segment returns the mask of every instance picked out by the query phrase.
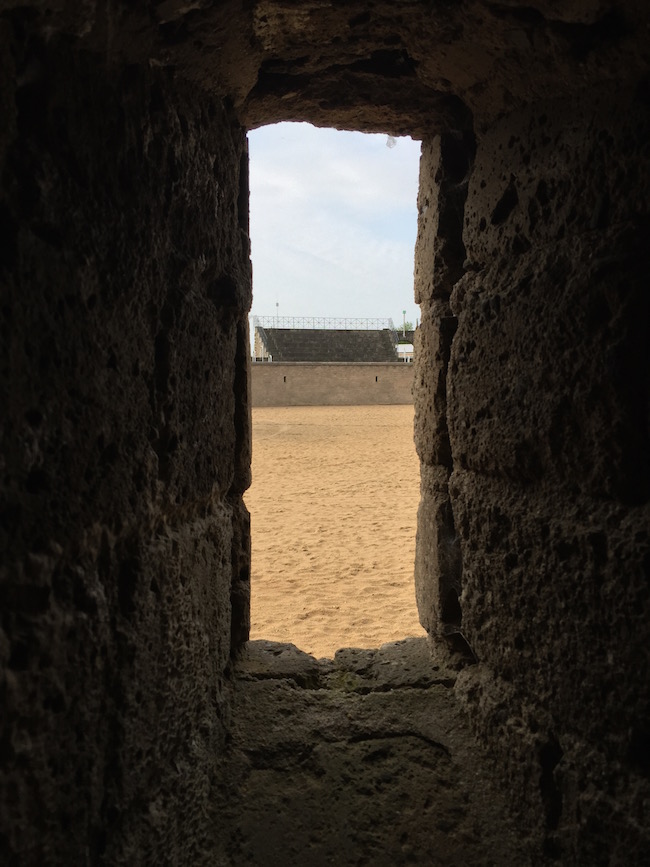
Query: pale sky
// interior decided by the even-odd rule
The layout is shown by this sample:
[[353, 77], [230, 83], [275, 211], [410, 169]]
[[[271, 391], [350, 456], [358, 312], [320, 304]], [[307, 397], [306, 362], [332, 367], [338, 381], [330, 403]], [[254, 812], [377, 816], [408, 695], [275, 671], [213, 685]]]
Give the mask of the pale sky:
[[351, 317], [392, 318], [399, 327], [406, 309], [406, 320], [415, 322], [421, 315], [413, 299], [413, 264], [417, 222], [417, 196], [420, 142], [398, 137], [387, 146], [387, 136], [316, 128], [306, 123], [282, 123], [249, 132], [250, 166], [250, 226], [253, 268], [253, 316], [275, 316], [277, 301], [279, 316]]

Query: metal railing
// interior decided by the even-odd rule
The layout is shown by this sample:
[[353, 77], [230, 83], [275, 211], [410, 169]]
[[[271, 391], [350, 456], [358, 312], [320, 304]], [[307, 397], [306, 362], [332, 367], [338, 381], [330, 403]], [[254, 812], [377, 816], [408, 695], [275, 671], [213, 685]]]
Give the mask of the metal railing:
[[341, 318], [307, 317], [253, 316], [253, 327], [293, 329], [320, 329], [343, 330], [379, 330], [388, 329], [394, 334], [396, 330], [392, 318], [384, 319], [362, 318]]

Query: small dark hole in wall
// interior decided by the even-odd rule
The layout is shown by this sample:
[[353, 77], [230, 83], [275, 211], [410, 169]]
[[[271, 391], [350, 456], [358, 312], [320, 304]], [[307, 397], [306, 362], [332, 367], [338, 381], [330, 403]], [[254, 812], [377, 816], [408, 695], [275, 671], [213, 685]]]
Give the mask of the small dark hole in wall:
[[497, 226], [503, 224], [508, 218], [518, 203], [518, 196], [513, 177], [511, 177], [510, 183], [493, 210], [491, 217], [491, 221], [492, 225]]
[[541, 797], [546, 815], [546, 826], [549, 831], [557, 830], [562, 812], [562, 793], [556, 781], [555, 770], [562, 758], [563, 752], [558, 741], [551, 733], [547, 742], [539, 750], [540, 774], [540, 780], [539, 784]]
[[628, 753], [628, 757], [631, 763], [643, 774], [647, 777], [650, 777], [650, 726], [645, 726], [633, 729], [630, 741]]
[[25, 486], [29, 494], [37, 494], [47, 489], [48, 485], [48, 482], [46, 474], [42, 469], [34, 469], [30, 471], [25, 483]]
[[43, 701], [43, 709], [56, 714], [62, 712], [65, 708], [65, 702], [63, 697], [59, 692], [57, 694], [45, 697]]
[[284, 376], [283, 379], [284, 383], [286, 383], [286, 376]]
[[466, 182], [475, 159], [476, 143], [473, 133], [465, 132], [447, 135], [442, 140], [443, 158], [446, 171], [451, 181], [456, 184], [460, 185]]
[[375, 376], [375, 382], [378, 382], [378, 378], [379, 377]]
[[562, 562], [568, 561], [574, 553], [574, 546], [570, 543], [565, 541], [561, 541], [557, 546], [556, 550], [558, 558]]
[[350, 28], [352, 28], [369, 23], [371, 17], [369, 12], [363, 12], [349, 19], [349, 24]]
[[135, 610], [135, 595], [138, 572], [138, 564], [136, 558], [132, 557], [123, 562], [120, 568], [118, 579], [118, 598], [120, 609], [123, 615], [127, 617], [131, 616]]
[[441, 618], [444, 623], [455, 625], [460, 627], [462, 622], [462, 611], [457, 593], [454, 589], [450, 589], [444, 598], [442, 605]]
[[17, 671], [23, 671], [27, 669], [29, 664], [29, 649], [27, 645], [21, 642], [16, 642], [12, 647], [12, 649], [8, 663], [8, 667], [12, 670]]
[[43, 417], [40, 411], [34, 409], [32, 410], [28, 410], [25, 414], [25, 418], [31, 427], [36, 428], [40, 426], [43, 420]]
[[210, 284], [207, 291], [208, 297], [218, 309], [233, 307], [237, 304], [238, 296], [238, 288], [236, 280], [229, 274], [223, 274], [211, 284]]
[[542, 849], [545, 856], [552, 861], [558, 861], [562, 856], [562, 851], [558, 841], [549, 835], [544, 841]]

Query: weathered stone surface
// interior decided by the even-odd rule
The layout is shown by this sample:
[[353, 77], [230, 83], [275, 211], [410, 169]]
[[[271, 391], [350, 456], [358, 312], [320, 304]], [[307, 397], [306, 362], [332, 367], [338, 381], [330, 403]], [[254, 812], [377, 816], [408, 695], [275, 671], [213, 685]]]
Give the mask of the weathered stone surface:
[[[555, 93], [563, 95], [573, 89], [575, 80], [619, 80], [623, 66], [632, 77], [646, 68], [647, 59], [634, 31], [646, 25], [645, 10], [640, 0], [614, 8], [597, 0], [575, 4], [545, 3], [486, 4], [482, 2], [423, 4], [419, 2], [359, 2], [354, 5], [305, 2], [297, 5], [267, 0], [256, 4], [253, 13], [253, 44], [259, 52], [258, 75], [243, 104], [244, 118], [250, 125], [290, 118], [343, 127], [429, 135], [443, 131], [471, 129], [472, 118], [486, 124], [502, 113]], [[192, 36], [202, 42], [207, 36], [212, 10], [192, 21]]]
[[[216, 863], [279, 852], [293, 817], [269, 801], [269, 780], [302, 815], [288, 858], [384, 862], [602, 865], [648, 863], [649, 641], [648, 224], [648, 21], [646, 0], [397, 2], [176, 2], [103, 4], [0, 0], [0, 406], [0, 581], [3, 712], [0, 860], [9, 864]], [[451, 691], [417, 671], [418, 689], [393, 680], [392, 652], [346, 652], [308, 676], [291, 660], [292, 677], [249, 678], [238, 697], [230, 765], [218, 763], [229, 730], [229, 657], [247, 637], [249, 525], [240, 497], [249, 482], [250, 434], [246, 312], [251, 301], [244, 129], [279, 119], [424, 136], [416, 277], [422, 316], [416, 389], [416, 442], [424, 468], [416, 574], [421, 617], [431, 635], [461, 635], [478, 659], [456, 682], [478, 734], [495, 757], [494, 780], [518, 810], [517, 832], [530, 849], [495, 840], [504, 816], [471, 811], [486, 790], [450, 741], [462, 717], [442, 710]], [[366, 791], [353, 788], [360, 767], [368, 769]], [[322, 690], [297, 685], [302, 676], [319, 680]], [[265, 845], [256, 828], [278, 831]]]
[[[571, 863], [643, 863], [650, 851], [650, 837], [635, 821], [633, 804], [648, 798], [647, 761], [650, 657], [643, 627], [650, 613], [646, 573], [648, 553], [648, 324], [646, 228], [647, 163], [629, 175], [634, 153], [643, 151], [648, 129], [647, 106], [635, 94], [617, 93], [617, 105], [626, 106], [624, 119], [602, 92], [591, 106], [576, 105], [570, 121], [568, 106], [545, 106], [503, 121], [480, 142], [466, 209], [466, 247], [473, 269], [456, 286], [450, 303], [459, 321], [449, 360], [447, 415], [454, 469], [448, 487], [461, 550], [463, 632], [483, 666], [464, 673], [466, 698], [485, 739], [498, 749], [510, 787], [522, 793], [521, 812], [539, 823], [545, 855]], [[538, 772], [526, 768], [534, 756]]]
[[417, 452], [423, 467], [444, 467], [450, 470], [452, 461], [447, 422], [447, 373], [452, 341], [456, 330], [457, 322], [446, 300], [424, 305], [422, 321], [415, 334], [415, 371], [413, 383], [413, 393], [415, 409], [414, 435]]
[[465, 641], [460, 630], [462, 615], [459, 601], [462, 569], [459, 545], [448, 487], [449, 476], [453, 465], [448, 426], [447, 396], [449, 360], [457, 325], [449, 300], [454, 287], [464, 273], [466, 253], [463, 238], [464, 213], [475, 146], [473, 135], [456, 133], [439, 136], [423, 145], [418, 203], [418, 232], [415, 254], [415, 296], [422, 309], [421, 325], [417, 330], [414, 387], [415, 419], [414, 432], [416, 448], [421, 462], [421, 498], [418, 514], [415, 565], [415, 588], [420, 621], [431, 636], [446, 636], [447, 640], [464, 645]]
[[316, 685], [327, 666], [326, 660], [318, 661], [292, 644], [286, 644], [264, 640], [247, 641], [238, 654], [237, 661], [237, 677], [241, 680], [249, 680], [276, 679], [294, 682], [300, 686]]
[[[546, 480], [596, 496], [612, 497], [634, 505], [647, 501], [650, 483], [644, 417], [647, 398], [639, 379], [648, 366], [647, 349], [640, 333], [647, 318], [648, 303], [637, 264], [641, 255], [639, 229], [627, 224], [604, 232], [597, 238], [574, 238], [488, 267], [478, 275], [469, 275], [459, 287], [457, 312], [461, 312], [450, 365], [449, 420], [454, 466], [523, 484]], [[485, 360], [486, 345], [492, 357], [488, 366]]]
[[[442, 132], [483, 128], [503, 114], [553, 95], [563, 97], [577, 90], [588, 91], [595, 82], [637, 80], [648, 71], [644, 37], [648, 14], [643, 0], [614, 4], [600, 0], [489, 3], [473, 0], [455, 3], [389, 2], [385, 0], [357, 0], [353, 3], [285, 2], [278, 0], [211, 2], [161, 2], [151, 8], [116, 3], [109, 12], [93, 4], [41, 3], [36, 0], [30, 5], [30, 23], [49, 35], [63, 33], [79, 39], [113, 63], [148, 63], [176, 69], [205, 92], [230, 97], [247, 127], [289, 119], [347, 128], [429, 136]], [[20, 16], [25, 0], [3, 0], [2, 11]]]
[[513, 828], [506, 822], [500, 796], [483, 773], [480, 755], [472, 751], [473, 741], [451, 687], [455, 676], [431, 660], [424, 638], [384, 646], [378, 651], [340, 650], [333, 661], [318, 662], [288, 645], [255, 642], [236, 666], [231, 744], [224, 760], [224, 779], [229, 781], [219, 806], [224, 820], [219, 864], [311, 865], [367, 865], [434, 864], [517, 865], [528, 862], [527, 852], [517, 844]]
[[450, 674], [443, 663], [433, 658], [428, 640], [424, 638], [411, 638], [385, 644], [376, 650], [365, 650], [353, 648], [345, 648], [336, 652], [333, 663], [333, 672], [329, 680], [339, 684], [339, 675], [358, 677], [358, 684], [350, 683], [351, 690], [356, 692], [373, 691], [388, 691], [406, 686], [413, 688], [427, 688], [435, 684], [452, 686], [455, 676]]
[[[555, 490], [513, 490], [495, 499], [493, 482], [460, 472], [452, 481], [452, 494], [459, 523], [463, 553], [463, 628], [485, 669], [480, 675], [475, 668], [465, 671], [463, 692], [485, 740], [498, 749], [501, 770], [511, 788], [521, 794], [522, 814], [538, 818], [546, 849], [567, 862], [620, 863], [633, 852], [636, 863], [644, 863], [648, 850], [647, 831], [638, 825], [629, 804], [648, 798], [645, 696], [641, 685], [627, 683], [620, 673], [633, 667], [646, 677], [647, 645], [640, 625], [647, 615], [639, 604], [645, 593], [647, 549], [647, 514], [628, 515], [622, 507], [608, 503], [594, 504], [583, 498], [568, 500]], [[549, 769], [540, 750], [555, 756]], [[603, 839], [594, 827], [594, 815], [606, 835]], [[538, 773], [531, 773], [530, 764], [538, 763]], [[608, 794], [614, 787], [619, 793], [615, 799]], [[549, 634], [549, 624], [558, 624]]]
[[449, 493], [449, 471], [444, 467], [421, 466], [421, 497], [418, 513], [418, 528], [416, 538], [415, 587], [420, 622], [431, 635], [440, 635], [451, 630], [447, 627], [460, 627], [462, 616], [459, 602], [462, 568], [460, 553], [460, 541], [456, 532]]
[[463, 241], [464, 211], [475, 148], [474, 134], [468, 131], [464, 133], [447, 133], [425, 141], [422, 146], [418, 200], [418, 233], [416, 243], [414, 277], [416, 303], [436, 309], [435, 301], [448, 300], [455, 284], [464, 272], [465, 250]]
[[197, 104], [190, 88], [167, 71], [119, 67], [57, 41], [42, 42], [23, 12], [3, 21], [3, 119], [2, 145], [0, 366], [2, 373], [0, 572], [2, 690], [0, 820], [0, 861], [6, 864], [207, 863], [213, 848], [213, 831], [206, 819], [207, 799], [227, 721], [223, 674], [230, 657], [231, 584], [235, 539], [239, 539], [239, 578], [246, 581], [246, 515], [238, 495], [247, 479], [236, 481], [235, 461], [247, 462], [244, 390], [235, 395], [238, 330], [245, 336], [250, 287], [248, 252], [239, 223], [239, 174], [244, 135], [229, 109], [207, 95]]

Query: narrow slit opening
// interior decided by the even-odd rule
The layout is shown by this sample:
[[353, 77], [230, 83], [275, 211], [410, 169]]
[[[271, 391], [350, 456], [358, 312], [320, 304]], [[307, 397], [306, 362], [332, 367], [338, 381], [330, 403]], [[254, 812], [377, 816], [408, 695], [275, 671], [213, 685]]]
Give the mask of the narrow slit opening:
[[[251, 513], [251, 637], [291, 643], [318, 657], [331, 657], [341, 646], [377, 647], [386, 642], [424, 633], [418, 621], [414, 585], [415, 532], [419, 494], [419, 464], [413, 440], [412, 344], [404, 351], [420, 316], [413, 299], [413, 259], [417, 226], [419, 141], [314, 129], [306, 124], [281, 124], [249, 133], [251, 192], [251, 240], [254, 280], [251, 331], [253, 442], [252, 486], [244, 498]], [[361, 321], [392, 314], [399, 320], [388, 327], [366, 328], [367, 332], [390, 332], [391, 357], [375, 362], [354, 351], [371, 336], [362, 334]], [[386, 168], [402, 147], [410, 152], [395, 176]], [[368, 365], [383, 365], [373, 376], [378, 389], [366, 390]], [[307, 136], [298, 144], [291, 138], [296, 126]], [[321, 355], [310, 356], [310, 342], [319, 343]], [[335, 139], [349, 139], [347, 150]], [[287, 361], [288, 346], [297, 352]], [[276, 381], [283, 389], [275, 395]]]

